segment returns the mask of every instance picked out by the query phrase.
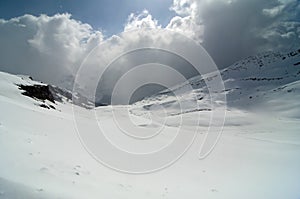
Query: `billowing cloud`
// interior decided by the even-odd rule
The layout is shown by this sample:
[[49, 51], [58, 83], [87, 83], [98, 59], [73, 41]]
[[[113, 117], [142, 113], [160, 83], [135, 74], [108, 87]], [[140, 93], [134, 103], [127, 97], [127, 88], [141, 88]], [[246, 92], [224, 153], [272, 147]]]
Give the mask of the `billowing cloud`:
[[155, 19], [153, 19], [152, 15], [146, 10], [144, 10], [144, 11], [137, 15], [133, 13], [130, 14], [127, 20], [127, 22], [124, 28], [124, 31], [128, 31], [136, 29], [150, 28], [153, 29], [161, 28], [161, 25], [159, 25], [157, 20]]
[[[63, 87], [68, 89], [72, 89], [74, 79], [81, 64], [95, 46], [101, 45], [97, 52], [97, 56], [87, 60], [89, 66], [91, 66], [85, 75], [87, 84], [97, 80], [97, 71], [106, 67], [112, 60], [125, 53], [130, 49], [137, 49], [146, 46], [150, 47], [154, 44], [163, 48], [172, 46], [176, 48], [184, 48], [189, 49], [189, 44], [173, 34], [154, 34], [148, 29], [163, 30], [157, 20], [152, 17], [148, 11], [144, 11], [138, 15], [131, 14], [124, 28], [124, 32], [119, 35], [114, 35], [104, 40], [101, 32], [95, 30], [88, 24], [72, 19], [70, 14], [57, 14], [53, 16], [48, 16], [44, 15], [38, 16], [26, 15], [8, 20], [0, 20], [0, 40], [1, 44], [0, 51], [0, 70], [16, 74], [26, 74], [32, 76], [36, 79]], [[147, 63], [161, 58], [161, 53], [157, 52], [145, 52], [122, 58], [120, 62], [114, 64], [106, 71], [100, 83], [97, 99], [106, 101], [105, 100], [109, 99], [115, 82], [125, 73], [135, 65]], [[160, 61], [179, 70], [184, 66], [189, 64], [180, 59], [167, 53]], [[186, 69], [181, 71], [187, 78], [193, 77], [195, 71]], [[178, 83], [168, 74], [159, 74], [165, 79]], [[84, 90], [89, 89], [85, 87], [81, 91], [84, 95]], [[129, 86], [133, 82], [128, 82]], [[149, 92], [151, 95], [151, 88]]]
[[166, 28], [180, 33], [193, 39], [199, 43], [202, 43], [203, 41], [203, 34], [204, 28], [202, 24], [196, 24], [194, 20], [193, 21], [191, 16], [182, 17], [178, 16], [177, 16], [173, 18], [172, 18], [170, 22], [167, 26]]
[[[87, 97], [92, 98], [94, 93], [90, 90], [96, 89], [94, 85], [95, 82], [99, 82], [97, 92], [96, 100], [105, 103], [109, 103], [114, 87], [119, 79], [128, 75], [127, 72], [136, 67], [145, 65], [150, 63], [156, 64], [156, 63], [164, 65], [178, 71], [182, 75], [185, 77], [185, 81], [194, 76], [199, 74], [195, 68], [186, 60], [179, 55], [172, 53], [176, 50], [188, 53], [190, 55], [196, 57], [206, 57], [203, 60], [203, 71], [212, 73], [211, 68], [205, 69], [209, 66], [206, 55], [201, 52], [195, 54], [199, 49], [194, 47], [195, 45], [193, 41], [173, 31], [169, 31], [164, 29], [150, 29], [145, 27], [124, 32], [118, 36], [114, 36], [110, 38], [93, 50], [92, 56], [88, 57], [83, 65], [82, 71], [78, 72], [81, 80], [78, 85], [79, 90], [82, 90]], [[154, 80], [156, 76], [168, 82], [173, 86], [180, 83], [183, 83], [182, 79], [174, 78], [173, 74], [165, 70], [157, 71], [150, 71], [145, 68], [138, 78], [148, 77], [150, 74]], [[127, 95], [127, 90], [135, 84], [137, 79], [131, 78], [126, 82], [122, 84], [122, 91]], [[157, 88], [147, 87], [147, 94], [149, 95], [157, 93]], [[122, 98], [122, 93], [118, 93], [119, 98]], [[102, 75], [99, 71], [103, 71]], [[99, 81], [98, 77], [102, 77]], [[167, 49], [165, 50], [158, 50], [160, 49]]]
[[289, 50], [293, 48], [299, 47], [300, 39], [300, 25], [299, 21], [300, 15], [300, 8], [299, 1], [293, 0], [288, 1], [268, 0], [184, 0], [174, 0], [172, 9], [179, 15], [172, 19], [168, 27], [177, 31], [185, 32], [193, 38], [200, 41], [213, 58], [219, 67], [225, 67], [240, 59], [257, 53], [262, 51], [275, 50]]
[[53, 16], [40, 15], [38, 17], [30, 15], [26, 15], [8, 20], [0, 20], [0, 70], [16, 74], [25, 74], [30, 75], [39, 80], [59, 85], [64, 85], [65, 87], [71, 86], [72, 82], [72, 77], [78, 68], [82, 60], [91, 49], [104, 39], [101, 32], [93, 30], [91, 26], [72, 19], [70, 14], [57, 14]]
[[[104, 67], [116, 58], [131, 49], [157, 44], [163, 48], [168, 47], [184, 49], [188, 53], [194, 53], [186, 40], [173, 34], [158, 35], [148, 31], [149, 29], [164, 30], [170, 30], [181, 33], [203, 45], [220, 68], [225, 67], [242, 58], [267, 50], [288, 50], [299, 47], [300, 39], [300, 9], [299, 2], [295, 0], [283, 1], [270, 0], [174, 0], [172, 8], [178, 15], [171, 19], [168, 25], [164, 27], [146, 10], [140, 13], [130, 14], [124, 26], [124, 32], [119, 36], [114, 35], [104, 40], [103, 34], [89, 25], [73, 19], [70, 14], [57, 14], [53, 16], [42, 15], [38, 16], [27, 15], [7, 20], [0, 19], [0, 70], [18, 74], [27, 74], [32, 76], [36, 79], [71, 89], [74, 77], [82, 62], [93, 48], [102, 43], [101, 49], [95, 59], [89, 60], [94, 67], [87, 73], [87, 81], [95, 81], [97, 77], [93, 77], [94, 71]], [[146, 61], [156, 60], [159, 53], [149, 54], [145, 53], [123, 59], [107, 70], [99, 88], [97, 98], [106, 102], [109, 98], [114, 83], [135, 64], [142, 64]], [[183, 73], [187, 78], [197, 74], [188, 64], [178, 58], [165, 55], [163, 63], [173, 67]], [[161, 74], [166, 78], [173, 80], [168, 74]], [[137, 29], [141, 30], [137, 32], [130, 32]]]

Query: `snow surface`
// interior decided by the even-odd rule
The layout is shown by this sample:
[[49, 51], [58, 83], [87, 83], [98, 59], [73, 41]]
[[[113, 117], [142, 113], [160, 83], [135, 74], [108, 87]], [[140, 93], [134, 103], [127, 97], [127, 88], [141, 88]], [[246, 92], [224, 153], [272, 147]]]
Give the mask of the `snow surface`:
[[[156, 128], [162, 125], [160, 115], [166, 118], [164, 125], [169, 131], [164, 136], [158, 137], [155, 147], [161, 146], [172, 137], [171, 130], [178, 128], [180, 116], [184, 115], [186, 121], [184, 129], [187, 133], [195, 127], [199, 127], [198, 137], [186, 154], [173, 165], [161, 171], [142, 175], [134, 175], [116, 172], [104, 166], [91, 157], [81, 144], [76, 131], [71, 104], [66, 101], [62, 103], [44, 102], [55, 106], [56, 110], [39, 107], [42, 102], [23, 95], [16, 84], [24, 84], [28, 85], [39, 84], [24, 76], [16, 76], [0, 72], [0, 198], [103, 198], [124, 199], [133, 198], [154, 199], [163, 198], [180, 199], [184, 198], [257, 199], [300, 199], [300, 112], [299, 108], [300, 76], [299, 54], [281, 54], [267, 53], [243, 60], [221, 72], [225, 85], [228, 102], [225, 124], [221, 138], [211, 154], [200, 161], [197, 155], [208, 127], [212, 104], [202, 77], [196, 77], [189, 82], [195, 90], [187, 92], [184, 84], [174, 88], [182, 92], [182, 101], [188, 104], [194, 96], [198, 99], [199, 109], [186, 108], [182, 110], [171, 92], [163, 92], [130, 106], [131, 116], [136, 125], [147, 128]], [[96, 108], [96, 113], [103, 126], [111, 131], [111, 138], [118, 142], [117, 136], [119, 130], [114, 123], [110, 106]], [[90, 115], [88, 109], [77, 107], [84, 123], [89, 131]], [[131, 150], [140, 146], [125, 142], [119, 144]], [[149, 109], [156, 117], [151, 118], [155, 121], [149, 122]], [[119, 118], [127, 120], [126, 115], [119, 114]], [[115, 110], [121, 110], [127, 107], [119, 106]], [[199, 125], [194, 118], [199, 118], [200, 113]]]

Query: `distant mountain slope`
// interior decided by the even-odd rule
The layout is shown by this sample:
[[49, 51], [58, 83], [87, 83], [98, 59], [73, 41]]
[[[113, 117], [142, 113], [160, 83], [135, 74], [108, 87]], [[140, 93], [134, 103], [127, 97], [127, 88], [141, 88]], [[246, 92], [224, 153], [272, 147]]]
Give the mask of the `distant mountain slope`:
[[71, 98], [73, 97], [72, 92], [55, 86], [42, 83], [34, 80], [30, 77], [22, 75], [12, 75], [4, 72], [0, 72], [0, 97], [13, 99], [14, 102], [20, 104], [32, 104], [48, 109], [55, 109], [56, 104], [57, 102], [64, 103], [72, 103], [72, 99], [75, 104], [87, 108], [91, 108], [92, 106], [91, 102], [86, 98], [78, 93], [74, 94], [74, 100]]
[[[252, 56], [238, 62], [220, 71], [224, 84], [225, 90], [223, 91], [226, 95], [228, 108], [257, 109], [263, 107], [269, 111], [281, 110], [286, 113], [290, 110], [291, 112], [290, 116], [300, 118], [299, 113], [294, 113], [299, 106], [300, 86], [299, 82], [300, 78], [300, 49], [296, 51], [285, 53], [276, 53], [270, 52], [262, 53], [256, 56]], [[205, 81], [211, 81], [217, 76], [211, 75], [204, 77], [198, 76], [191, 79], [187, 82], [170, 89], [163, 91], [158, 94], [147, 98], [135, 104], [136, 108], [150, 109], [158, 105], [163, 105], [170, 114], [175, 114], [179, 107], [177, 100], [173, 93], [174, 92], [180, 93], [180, 103], [187, 103], [195, 98], [198, 99], [199, 110], [209, 110], [211, 107], [211, 99]], [[191, 92], [187, 87], [192, 86], [193, 90]]]

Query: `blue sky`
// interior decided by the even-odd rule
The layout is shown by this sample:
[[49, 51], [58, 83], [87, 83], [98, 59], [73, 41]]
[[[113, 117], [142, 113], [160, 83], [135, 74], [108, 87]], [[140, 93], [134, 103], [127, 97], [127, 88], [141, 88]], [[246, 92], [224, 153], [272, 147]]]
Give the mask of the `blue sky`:
[[0, 18], [8, 19], [26, 14], [38, 15], [42, 14], [53, 15], [57, 13], [63, 13], [67, 12], [72, 14], [73, 18], [92, 25], [94, 29], [101, 29], [105, 35], [117, 34], [123, 30], [123, 26], [129, 14], [141, 12], [145, 9], [149, 11], [155, 19], [157, 19], [163, 26], [167, 25], [172, 17], [176, 14], [169, 9], [172, 4], [172, 0], [52, 0], [48, 1], [44, 0], [28, 0], [24, 1], [12, 0], [0, 0]]

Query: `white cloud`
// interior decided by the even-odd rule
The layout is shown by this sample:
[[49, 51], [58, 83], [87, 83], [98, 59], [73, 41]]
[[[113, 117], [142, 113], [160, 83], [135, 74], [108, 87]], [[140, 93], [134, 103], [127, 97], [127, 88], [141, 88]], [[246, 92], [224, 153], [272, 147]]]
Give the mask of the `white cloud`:
[[27, 74], [32, 76], [37, 79], [47, 82], [61, 85], [66, 78], [74, 75], [82, 60], [91, 49], [104, 39], [101, 32], [93, 30], [91, 26], [72, 19], [70, 14], [57, 14], [53, 16], [40, 15], [38, 17], [30, 15], [26, 15], [8, 20], [0, 20], [0, 69], [11, 73], [20, 74]]
[[225, 67], [240, 59], [257, 53], [261, 51], [274, 50], [290, 50], [292, 46], [297, 47], [294, 43], [300, 43], [299, 37], [300, 37], [298, 29], [300, 25], [299, 19], [300, 15], [300, 10], [299, 1], [293, 0], [286, 1], [270, 0], [178, 0], [174, 0], [171, 9], [175, 11], [179, 16], [174, 17], [168, 26], [168, 28], [184, 33], [189, 36], [200, 41], [213, 58], [219, 67]]
[[[146, 50], [152, 47], [167, 49], [181, 49], [190, 54], [194, 54], [195, 49], [191, 48], [193, 41], [187, 39], [181, 35], [173, 31], [169, 31], [159, 28], [150, 30], [150, 29], [139, 28], [138, 31], [127, 31], [118, 36], [114, 36], [108, 39], [101, 45], [93, 51], [93, 56], [88, 58], [84, 66], [89, 69], [81, 76], [83, 79], [84, 85], [78, 85], [85, 95], [92, 98], [93, 94], [88, 88], [93, 88], [93, 82], [98, 82], [99, 72], [111, 64], [105, 71], [99, 84], [98, 90], [97, 99], [106, 102], [110, 99], [110, 95], [117, 80], [128, 71], [134, 67], [148, 63], [160, 63], [174, 68], [184, 75], [187, 79], [197, 75], [197, 71], [187, 62], [182, 58], [171, 53], [153, 50], [148, 51]], [[173, 84], [182, 83], [167, 73], [161, 74], [160, 75]], [[124, 91], [126, 91], [127, 86], [130, 87], [134, 81], [132, 82], [127, 82], [128, 85], [123, 84]], [[134, 52], [124, 56], [121, 55], [128, 52]], [[155, 94], [150, 90], [148, 90], [148, 94]], [[149, 71], [147, 74], [141, 74], [141, 78], [144, 75], [150, 75]], [[197, 58], [203, 54], [197, 54]], [[120, 56], [122, 56], [120, 59], [115, 60]], [[206, 66], [202, 66], [204, 71]], [[202, 64], [206, 64], [205, 60]], [[144, 51], [140, 49], [147, 49]]]
[[[139, 48], [146, 46], [150, 47], [154, 44], [162, 47], [174, 46], [177, 48], [185, 48], [188, 50], [188, 43], [171, 34], [160, 35], [149, 32], [149, 28], [158, 30], [162, 30], [161, 25], [150, 15], [148, 11], [144, 11], [137, 15], [131, 14], [122, 34], [117, 36], [115, 35], [109, 38], [104, 41], [102, 33], [93, 29], [90, 25], [82, 23], [79, 21], [72, 19], [70, 14], [59, 14], [52, 16], [43, 15], [39, 16], [26, 15], [8, 20], [0, 20], [0, 40], [1, 44], [0, 51], [0, 70], [16, 74], [27, 74], [32, 76], [36, 79], [71, 89], [74, 77], [81, 63], [88, 55], [91, 50], [99, 44], [101, 44], [101, 48], [96, 51], [97, 56], [92, 59], [88, 59], [87, 64], [91, 66], [85, 75], [87, 84], [92, 81], [96, 81], [97, 77], [97, 71], [102, 69], [113, 60], [130, 49]], [[125, 72], [137, 63], [144, 64], [146, 60], [156, 59], [160, 54], [141, 54], [124, 59], [122, 63], [115, 65], [108, 70], [101, 84], [101, 88], [97, 98], [106, 97], [110, 95], [112, 87], [117, 79]], [[182, 65], [178, 66], [181, 62], [170, 57], [166, 56], [164, 62], [168, 65], [186, 68]], [[191, 77], [191, 71], [183, 71], [187, 76]], [[174, 81], [167, 73], [164, 77]], [[137, 29], [141, 31], [131, 31]]]
[[177, 14], [185, 16], [190, 16], [194, 17], [196, 13], [195, 11], [197, 10], [198, 5], [196, 1], [194, 0], [173, 0], [173, 5], [171, 6], [171, 10], [175, 11]]
[[[244, 57], [266, 50], [277, 50], [294, 48], [300, 41], [300, 23], [295, 19], [299, 19], [299, 3], [291, 0], [283, 3], [275, 0], [174, 0], [172, 8], [177, 14], [166, 27], [162, 27], [156, 19], [146, 10], [139, 14], [133, 14], [129, 15], [122, 34], [118, 36], [113, 36], [104, 41], [102, 33], [94, 29], [88, 24], [72, 19], [70, 14], [59, 14], [52, 16], [43, 15], [39, 16], [26, 15], [8, 20], [0, 19], [0, 70], [14, 73], [30, 75], [37, 79], [71, 89], [73, 77], [83, 60], [94, 47], [102, 42], [102, 48], [95, 60], [89, 60], [96, 70], [100, 67], [105, 67], [109, 62], [129, 49], [138, 48], [156, 43], [163, 47], [170, 46], [174, 48], [184, 48], [187, 52], [191, 51], [187, 42], [175, 34], [159, 35], [146, 31], [150, 29], [163, 30], [170, 30], [178, 32], [203, 44], [219, 67], [224, 67]], [[101, 96], [109, 95], [109, 91], [118, 77], [128, 70], [132, 63], [144, 63], [145, 59], [156, 59], [152, 56], [133, 56], [108, 71], [108, 75], [104, 77]], [[185, 69], [186, 65], [170, 58], [166, 58], [165, 63], [185, 71], [190, 76], [193, 70]], [[87, 75], [92, 75], [86, 80], [93, 81], [98, 77], [94, 77], [93, 67]], [[137, 29], [141, 31], [125, 34]]]
[[124, 31], [128, 31], [136, 29], [141, 29], [150, 28], [152, 29], [161, 28], [161, 25], [159, 25], [157, 20], [155, 19], [153, 19], [152, 15], [146, 10], [145, 10], [141, 13], [136, 15], [133, 13], [130, 14], [128, 18], [127, 22], [124, 28]]
[[271, 17], [275, 17], [282, 13], [282, 12], [285, 7], [284, 3], [283, 5], [281, 5], [268, 9], [263, 9], [263, 13], [268, 16]]
[[182, 17], [178, 16], [177, 16], [173, 18], [172, 18], [168, 25], [165, 27], [170, 30], [175, 31], [184, 35], [190, 38], [195, 40], [196, 42], [201, 43], [203, 42], [203, 34], [204, 28], [202, 24], [196, 24], [194, 20], [193, 21], [191, 16]]

